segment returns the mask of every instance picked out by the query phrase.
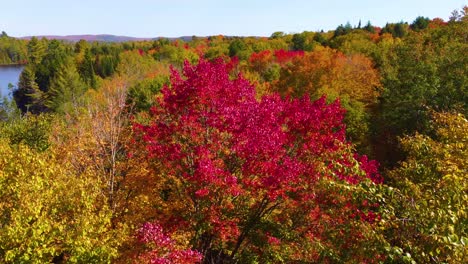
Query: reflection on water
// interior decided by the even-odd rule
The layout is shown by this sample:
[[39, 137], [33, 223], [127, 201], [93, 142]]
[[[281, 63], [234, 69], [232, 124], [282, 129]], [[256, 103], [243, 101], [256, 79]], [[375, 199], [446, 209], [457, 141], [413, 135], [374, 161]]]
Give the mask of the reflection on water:
[[7, 65], [9, 66], [0, 66], [0, 94], [3, 98], [3, 96], [7, 96], [11, 98], [11, 92], [8, 88], [9, 83], [13, 84], [16, 89], [19, 78], [19, 77], [24, 67], [25, 66], [20, 66], [16, 65], [12, 66]]

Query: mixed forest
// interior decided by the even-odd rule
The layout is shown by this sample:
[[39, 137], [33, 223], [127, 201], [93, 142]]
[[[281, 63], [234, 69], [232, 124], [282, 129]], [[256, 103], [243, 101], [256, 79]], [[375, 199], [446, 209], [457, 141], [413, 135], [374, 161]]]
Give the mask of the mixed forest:
[[0, 64], [23, 64], [24, 69], [10, 99], [0, 101], [0, 262], [9, 263], [468, 263], [468, 11], [466, 7], [453, 13], [448, 21], [418, 17], [412, 22], [387, 23], [382, 29], [371, 24], [341, 25], [329, 32], [275, 33], [268, 37], [193, 36], [190, 41], [163, 39], [117, 43], [79, 41], [75, 43], [35, 38], [24, 40], [9, 37], [4, 31], [0, 37]]

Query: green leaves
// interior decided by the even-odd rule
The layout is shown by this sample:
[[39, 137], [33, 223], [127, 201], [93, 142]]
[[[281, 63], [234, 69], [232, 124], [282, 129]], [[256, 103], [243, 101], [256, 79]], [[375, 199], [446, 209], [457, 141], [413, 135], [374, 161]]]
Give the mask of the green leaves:
[[51, 110], [61, 113], [75, 109], [76, 109], [83, 104], [82, 96], [85, 92], [87, 88], [85, 84], [80, 77], [76, 68], [72, 60], [68, 59], [59, 69], [56, 75], [52, 80], [48, 91], [45, 95], [46, 99], [44, 104]]
[[21, 144], [26, 145], [32, 149], [39, 151], [44, 151], [50, 146], [49, 137], [49, 133], [51, 125], [51, 116], [45, 115], [35, 115], [27, 114], [22, 117], [17, 118], [9, 121], [9, 122], [0, 123], [0, 138], [6, 139], [6, 142], [13, 146], [17, 146]]
[[[399, 190], [400, 195], [391, 199], [385, 207], [397, 207], [389, 231], [394, 233], [390, 236], [392, 241], [412, 254], [413, 258], [419, 262], [428, 262], [435, 259], [442, 262], [451, 262], [462, 263], [466, 257], [466, 248], [463, 244], [468, 234], [468, 201], [467, 197], [468, 187], [467, 163], [468, 151], [468, 122], [461, 114], [447, 113], [433, 113], [433, 126], [437, 135], [433, 138], [417, 134], [411, 137], [406, 137], [401, 140], [403, 147], [408, 153], [408, 159], [398, 168], [390, 171], [389, 176], [393, 183]], [[405, 218], [408, 221], [400, 221]]]

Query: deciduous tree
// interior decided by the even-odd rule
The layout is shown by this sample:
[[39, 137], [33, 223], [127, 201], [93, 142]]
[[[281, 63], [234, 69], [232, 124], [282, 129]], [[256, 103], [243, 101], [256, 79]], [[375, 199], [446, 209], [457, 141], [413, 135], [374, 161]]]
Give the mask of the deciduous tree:
[[85, 263], [110, 263], [111, 259], [117, 255], [116, 246], [118, 246], [110, 228], [110, 213], [95, 181], [94, 177], [89, 177], [90, 171], [78, 173], [67, 163], [63, 163], [50, 151], [41, 153], [22, 145], [11, 147], [1, 138], [0, 141], [0, 263], [45, 263], [58, 262]]
[[302, 57], [297, 57], [293, 62], [282, 69], [279, 81], [275, 85], [274, 90], [285, 96], [300, 97], [305, 95], [309, 96], [313, 99], [317, 99], [325, 95], [331, 100], [339, 98], [348, 112], [346, 118], [346, 122], [348, 126], [348, 135], [354, 143], [365, 149], [368, 145], [367, 139], [369, 131], [368, 130], [369, 109], [375, 105], [380, 91], [380, 84], [379, 75], [371, 60], [361, 54], [346, 55], [336, 50], [328, 48], [321, 48], [311, 52], [307, 53]]
[[433, 113], [433, 125], [436, 132], [435, 137], [430, 137], [420, 134], [405, 137], [401, 139], [401, 144], [409, 157], [388, 174], [392, 186], [396, 187], [395, 193], [386, 206], [387, 210], [394, 210], [395, 215], [387, 229], [388, 241], [401, 248], [403, 252], [409, 253], [412, 258], [419, 263], [465, 263], [468, 259], [467, 245], [468, 241], [468, 173], [468, 158], [468, 122], [463, 115], [455, 113]]
[[130, 156], [146, 164], [143, 179], [147, 188], [152, 185], [153, 195], [146, 200], [153, 207], [152, 219], [172, 236], [178, 234], [180, 245], [188, 245], [202, 253], [207, 263], [234, 260], [243, 262], [318, 261], [326, 262], [345, 261], [370, 261], [379, 259], [377, 247], [365, 247], [364, 243], [376, 243], [369, 225], [376, 217], [371, 207], [362, 202], [366, 195], [360, 185], [380, 181], [375, 163], [355, 155], [346, 141], [342, 119], [344, 113], [338, 102], [328, 105], [324, 98], [314, 102], [307, 97], [292, 100], [282, 99], [277, 95], [264, 96], [260, 101], [256, 101], [254, 88], [241, 77], [231, 80], [224, 64], [219, 61], [212, 63], [203, 61], [196, 65], [185, 64], [183, 76], [173, 70], [170, 86], [163, 89], [163, 96], [153, 109], [147, 123], [135, 124], [136, 137]]

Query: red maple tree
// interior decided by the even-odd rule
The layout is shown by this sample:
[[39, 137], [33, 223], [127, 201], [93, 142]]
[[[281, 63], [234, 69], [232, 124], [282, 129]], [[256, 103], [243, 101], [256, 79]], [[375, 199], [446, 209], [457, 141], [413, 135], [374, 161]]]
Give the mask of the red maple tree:
[[265, 96], [260, 100], [256, 100], [254, 87], [241, 76], [231, 80], [226, 64], [221, 61], [201, 61], [196, 65], [185, 64], [182, 74], [172, 69], [171, 86], [163, 87], [161, 100], [151, 109], [149, 121], [143, 124], [135, 123], [135, 148], [143, 145], [144, 151], [143, 159], [150, 163], [151, 175], [148, 184], [153, 181], [161, 197], [154, 197], [156, 210], [160, 210], [154, 222], [170, 232], [185, 233], [192, 248], [203, 254], [205, 261], [210, 263], [236, 259], [246, 261], [251, 258], [273, 261], [280, 255], [283, 260], [324, 261], [345, 260], [351, 258], [360, 261], [371, 261], [374, 256], [367, 258], [363, 255], [362, 243], [369, 239], [363, 226], [371, 224], [374, 214], [357, 187], [362, 182], [369, 184], [380, 182], [376, 163], [353, 153], [352, 147], [345, 139], [344, 112], [338, 101], [328, 105], [323, 97], [313, 103], [308, 97], [297, 99], [283, 99], [277, 94]]

